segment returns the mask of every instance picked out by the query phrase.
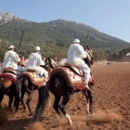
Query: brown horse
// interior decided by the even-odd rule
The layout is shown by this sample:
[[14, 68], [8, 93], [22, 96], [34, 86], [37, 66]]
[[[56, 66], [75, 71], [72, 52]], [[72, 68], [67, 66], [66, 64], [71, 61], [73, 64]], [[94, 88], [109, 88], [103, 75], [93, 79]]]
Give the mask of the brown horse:
[[11, 111], [12, 109], [12, 104], [14, 100], [15, 112], [18, 110], [19, 102], [19, 87], [18, 89], [15, 85], [17, 75], [15, 71], [14, 71], [10, 68], [6, 68], [3, 73], [0, 74], [0, 109], [1, 107], [2, 100], [4, 96], [5, 93], [9, 98], [9, 102], [8, 104]]
[[[87, 111], [88, 113], [92, 113], [92, 108], [93, 100], [92, 93], [91, 89], [89, 89], [85, 89], [83, 85], [83, 81], [72, 83], [70, 83], [74, 81], [71, 80], [71, 82], [69, 79], [70, 76], [67, 75], [65, 70], [67, 70], [74, 76], [72, 77], [76, 77], [75, 75], [79, 76], [81, 73], [81, 71], [79, 69], [80, 72], [77, 72], [77, 69], [75, 71], [75, 68], [69, 66], [65, 66], [63, 67], [59, 67], [55, 69], [50, 72], [50, 79], [46, 86], [43, 87], [38, 90], [39, 94], [39, 99], [35, 112], [35, 116], [34, 114], [33, 120], [36, 121], [40, 118], [43, 111], [45, 107], [45, 105], [49, 96], [49, 89], [54, 96], [55, 96], [55, 100], [53, 106], [53, 107], [57, 114], [60, 114], [60, 112], [67, 118], [70, 124], [72, 124], [72, 121], [69, 115], [65, 110], [65, 107], [70, 100], [71, 96], [75, 93], [81, 91], [85, 95], [87, 102]], [[91, 81], [89, 85], [90, 87], [93, 85]], [[84, 77], [80, 76], [81, 79], [80, 80]], [[49, 59], [48, 59], [49, 61], [51, 60]], [[75, 74], [77, 73], [79, 74]], [[60, 101], [61, 99], [61, 103]]]

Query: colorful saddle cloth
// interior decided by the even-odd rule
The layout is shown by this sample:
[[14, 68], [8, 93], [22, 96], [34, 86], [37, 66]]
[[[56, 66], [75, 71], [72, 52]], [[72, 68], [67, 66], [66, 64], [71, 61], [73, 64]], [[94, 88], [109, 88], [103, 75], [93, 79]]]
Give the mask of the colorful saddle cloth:
[[[83, 90], [85, 89], [84, 82], [84, 76], [82, 70], [81, 70], [77, 67], [69, 63], [65, 63], [65, 65], [63, 66], [57, 67], [57, 68], [52, 70], [50, 73], [50, 78], [56, 75], [62, 76], [66, 81], [68, 86], [73, 88], [75, 92], [76, 91]], [[90, 79], [89, 83], [92, 87], [94, 84], [94, 82], [93, 75]]]
[[50, 74], [50, 78], [56, 75], [62, 76], [66, 81], [68, 86], [73, 88], [75, 90], [73, 91], [83, 90], [85, 89], [84, 85], [83, 76], [83, 72], [79, 69], [73, 65], [71, 64], [65, 64], [65, 66], [57, 67], [56, 69], [52, 70]]
[[39, 87], [45, 86], [46, 82], [45, 83], [45, 78], [43, 77], [41, 78], [36, 72], [31, 70], [32, 71], [29, 70], [27, 71], [22, 73], [18, 76], [17, 81], [23, 77], [28, 77], [26, 78], [30, 79], [31, 82], [34, 86]]

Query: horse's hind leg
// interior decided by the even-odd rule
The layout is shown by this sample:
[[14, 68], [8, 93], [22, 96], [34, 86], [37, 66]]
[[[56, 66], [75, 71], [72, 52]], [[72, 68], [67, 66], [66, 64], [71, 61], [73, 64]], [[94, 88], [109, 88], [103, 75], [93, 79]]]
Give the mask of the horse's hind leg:
[[55, 95], [55, 100], [53, 106], [54, 109], [59, 116], [60, 114], [59, 108], [59, 104], [61, 97], [62, 96], [59, 96]]
[[87, 108], [87, 113], [93, 113], [93, 101], [92, 92], [89, 90], [85, 90], [84, 93], [85, 96], [87, 101], [86, 110]]
[[68, 113], [66, 113], [65, 108], [65, 107], [70, 100], [71, 95], [67, 94], [66, 96], [63, 96], [63, 99], [60, 105], [59, 106], [59, 107], [61, 111], [68, 120], [70, 125], [72, 125], [72, 121]]
[[33, 92], [32, 90], [29, 94], [28, 92], [28, 98], [26, 103], [28, 107], [30, 114], [30, 116], [34, 114], [33, 113], [32, 110], [30, 106], [30, 102], [32, 99]]

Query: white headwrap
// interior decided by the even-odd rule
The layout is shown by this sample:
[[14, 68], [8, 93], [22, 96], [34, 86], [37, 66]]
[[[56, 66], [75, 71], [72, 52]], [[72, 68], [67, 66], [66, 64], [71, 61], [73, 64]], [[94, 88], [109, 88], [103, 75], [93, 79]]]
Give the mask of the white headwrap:
[[14, 48], [14, 45], [11, 45], [7, 48], [10, 49]]
[[35, 48], [35, 51], [39, 51], [40, 49], [39, 45], [38, 47], [37, 45]]

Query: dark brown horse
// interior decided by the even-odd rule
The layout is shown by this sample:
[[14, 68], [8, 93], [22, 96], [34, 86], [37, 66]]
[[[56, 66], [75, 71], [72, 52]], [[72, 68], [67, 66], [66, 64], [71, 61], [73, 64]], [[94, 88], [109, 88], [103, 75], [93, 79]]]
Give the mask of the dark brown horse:
[[19, 102], [19, 87], [18, 89], [15, 85], [16, 77], [17, 77], [16, 73], [9, 68], [10, 69], [6, 69], [3, 73], [0, 74], [0, 108], [2, 107], [1, 103], [2, 103], [3, 98], [5, 94], [9, 97], [9, 101], [8, 105], [10, 109], [11, 111], [12, 109], [12, 103], [14, 103], [13, 106], [14, 104], [15, 108], [13, 112], [16, 112], [18, 110]]
[[[21, 92], [20, 101], [22, 105], [24, 110], [26, 110], [28, 107], [30, 117], [32, 114], [33, 116], [33, 112], [31, 108], [30, 103], [32, 99], [34, 91], [34, 90], [38, 90], [39, 88], [44, 86], [44, 78], [41, 78], [41, 80], [37, 74], [36, 74], [35, 70], [29, 70], [25, 72], [24, 72], [20, 75], [18, 76], [17, 80], [16, 87], [21, 89]], [[26, 103], [25, 105], [24, 98], [26, 92], [28, 96], [26, 102]], [[27, 108], [26, 106], [27, 103]]]
[[[59, 72], [51, 75], [50, 79], [46, 86], [43, 87], [38, 90], [39, 94], [39, 98], [38, 102], [33, 119], [35, 121], [39, 120], [45, 107], [45, 105], [49, 96], [49, 89], [54, 96], [55, 96], [55, 100], [53, 106], [53, 107], [57, 114], [60, 114], [62, 111], [62, 113], [68, 120], [71, 125], [72, 123], [72, 121], [68, 113], [66, 112], [65, 107], [70, 100], [71, 96], [75, 93], [81, 91], [85, 95], [87, 102], [87, 111], [88, 113], [92, 113], [92, 108], [93, 100], [92, 93], [91, 89], [81, 89], [77, 90], [77, 89], [75, 90], [72, 86], [68, 85], [66, 78], [60, 73], [62, 73], [61, 71]], [[92, 84], [90, 82], [89, 86], [91, 87]], [[53, 71], [51, 72], [52, 74], [53, 72]], [[55, 68], [54, 70], [55, 73]]]

